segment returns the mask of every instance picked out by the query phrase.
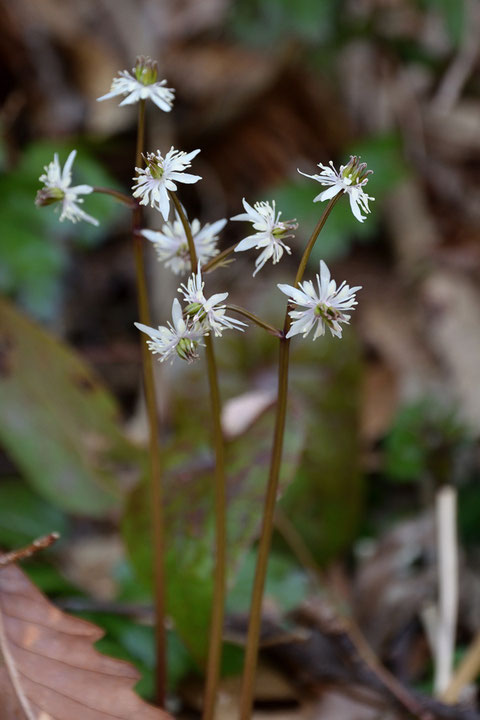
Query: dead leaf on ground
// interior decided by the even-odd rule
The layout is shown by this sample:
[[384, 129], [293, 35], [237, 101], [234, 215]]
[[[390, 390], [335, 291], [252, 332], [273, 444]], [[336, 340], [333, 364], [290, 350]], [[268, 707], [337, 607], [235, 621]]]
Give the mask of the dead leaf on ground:
[[54, 607], [17, 567], [9, 566], [0, 570], [0, 691], [2, 720], [130, 720], [168, 720], [169, 714], [144, 702], [132, 689], [138, 678], [137, 672], [129, 663], [108, 657], [96, 651], [93, 645], [104, 633], [92, 624], [66, 614]]

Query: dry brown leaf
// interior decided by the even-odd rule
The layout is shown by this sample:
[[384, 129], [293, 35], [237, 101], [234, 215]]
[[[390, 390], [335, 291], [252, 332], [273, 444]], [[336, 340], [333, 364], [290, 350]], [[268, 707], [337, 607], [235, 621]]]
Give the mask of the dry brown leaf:
[[104, 634], [101, 629], [90, 623], [68, 615], [55, 608], [15, 565], [0, 569], [0, 720], [134, 720], [168, 720], [169, 714], [144, 702], [132, 689], [139, 675], [129, 663], [108, 657], [95, 650], [93, 644]]

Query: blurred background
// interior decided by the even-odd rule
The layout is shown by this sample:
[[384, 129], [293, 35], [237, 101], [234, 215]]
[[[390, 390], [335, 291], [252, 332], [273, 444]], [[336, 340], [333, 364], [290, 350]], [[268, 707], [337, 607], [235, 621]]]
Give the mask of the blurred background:
[[[242, 212], [241, 200], [275, 200], [283, 218], [299, 221], [293, 254], [252, 279], [253, 255], [246, 252], [208, 281], [273, 324], [281, 325], [285, 305], [275, 283], [292, 281], [300, 253], [322, 210], [311, 201], [320, 189], [296, 171], [315, 172], [317, 162], [343, 164], [355, 153], [373, 170], [367, 190], [376, 199], [365, 224], [353, 219], [346, 199], [337, 205], [314, 251], [309, 270], [312, 277], [323, 257], [337, 280], [363, 286], [352, 326], [342, 339], [296, 340], [293, 350], [290, 421], [287, 432], [282, 496], [267, 584], [266, 614], [273, 639], [264, 653], [257, 699], [260, 717], [370, 719], [381, 717], [383, 696], [351, 697], [339, 684], [348, 672], [320, 633], [307, 629], [300, 607], [328, 596], [360, 625], [377, 654], [399, 679], [429, 693], [433, 669], [425, 613], [436, 601], [435, 548], [432, 509], [436, 488], [448, 482], [459, 492], [460, 594], [457, 660], [480, 631], [480, 493], [478, 489], [480, 409], [480, 8], [475, 0], [45, 0], [0, 0], [0, 199], [0, 544], [11, 549], [54, 529], [63, 533], [59, 545], [25, 566], [30, 576], [60, 606], [94, 620], [108, 632], [99, 648], [134, 662], [143, 674], [138, 690], [147, 698], [152, 694], [151, 559], [145, 449], [147, 430], [141, 395], [135, 279], [128, 212], [103, 195], [87, 196], [84, 209], [100, 220], [100, 226], [60, 224], [53, 208], [35, 208], [34, 200], [43, 168], [58, 151], [62, 165], [72, 148], [77, 148], [73, 182], [130, 190], [136, 137], [136, 107], [96, 101], [120, 69], [132, 69], [137, 54], [151, 55], [177, 96], [171, 114], [147, 107], [147, 149], [202, 149], [192, 168], [204, 181], [179, 191], [190, 216], [207, 223]], [[205, 371], [202, 363], [156, 367], [167, 471], [169, 656], [171, 700], [178, 711], [194, 718], [200, 706], [200, 675], [205, 656], [212, 564], [211, 453]], [[226, 335], [218, 344], [230, 485], [230, 596], [224, 668], [224, 718], [235, 704], [273, 416], [276, 346], [253, 327], [244, 336]], [[155, 325], [166, 321], [178, 282], [150, 254], [147, 264]], [[241, 239], [242, 225], [233, 222], [222, 233], [221, 248]], [[160, 229], [160, 216], [152, 211], [144, 218], [149, 228]]]

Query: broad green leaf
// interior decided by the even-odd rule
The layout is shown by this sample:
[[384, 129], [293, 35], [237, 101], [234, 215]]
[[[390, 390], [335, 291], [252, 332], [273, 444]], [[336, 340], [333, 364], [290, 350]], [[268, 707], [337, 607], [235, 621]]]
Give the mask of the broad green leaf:
[[[170, 467], [165, 479], [167, 547], [167, 610], [174, 620], [177, 631], [200, 666], [206, 655], [212, 594], [212, 580], [214, 565], [213, 469], [211, 459], [206, 467], [205, 459], [200, 456], [197, 460], [183, 461], [183, 466]], [[245, 435], [227, 445], [226, 454], [228, 485], [228, 560], [229, 583], [244, 555], [253, 542], [261, 519], [273, 430], [273, 411], [269, 411], [253, 425]], [[142, 484], [131, 494], [123, 524], [123, 532], [133, 565], [143, 580], [151, 585], [152, 563], [150, 528], [150, 507], [148, 489]], [[304, 426], [302, 414], [293, 408], [287, 424], [281, 482], [283, 490], [293, 478], [303, 450]]]
[[68, 521], [65, 515], [57, 508], [48, 503], [23, 482], [20, 478], [4, 479], [0, 484], [0, 546], [9, 548], [17, 548], [30, 543], [36, 538], [54, 531], [59, 532], [61, 537], [65, 536], [68, 530]]
[[44, 498], [56, 506], [73, 513], [101, 517], [120, 507], [123, 495], [121, 479], [125, 472], [135, 472], [141, 454], [126, 441], [118, 426], [118, 413], [115, 401], [84, 362], [70, 349], [20, 313], [7, 300], [0, 300], [0, 443], [34, 489]]

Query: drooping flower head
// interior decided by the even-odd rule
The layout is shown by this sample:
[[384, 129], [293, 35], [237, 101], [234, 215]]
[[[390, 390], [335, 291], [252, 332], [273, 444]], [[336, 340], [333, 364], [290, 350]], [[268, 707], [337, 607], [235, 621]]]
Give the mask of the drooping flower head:
[[192, 318], [194, 322], [202, 324], [208, 331], [213, 330], [215, 336], [221, 336], [224, 329], [237, 329], [243, 331], [242, 327], [246, 327], [245, 323], [225, 315], [226, 305], [221, 303], [228, 297], [228, 292], [214, 294], [210, 298], [206, 298], [203, 291], [204, 284], [199, 263], [196, 275], [192, 274], [189, 278], [186, 285], [182, 284], [178, 290], [183, 294], [187, 306], [185, 310], [186, 314]]
[[[184, 228], [177, 214], [174, 222], [166, 222], [160, 231], [142, 230], [141, 234], [153, 243], [158, 256], [158, 260], [162, 262], [176, 274], [183, 274], [192, 271], [191, 265], [188, 244]], [[202, 227], [198, 219], [194, 219], [191, 224], [191, 230], [198, 259], [202, 266], [218, 253], [217, 245], [219, 232], [223, 229], [228, 220], [222, 219], [211, 224], [207, 223]]]
[[57, 153], [55, 153], [53, 161], [44, 167], [45, 173], [40, 176], [39, 180], [44, 183], [44, 188], [38, 191], [35, 202], [37, 206], [44, 206], [57, 203], [61, 205], [60, 221], [67, 219], [74, 223], [83, 220], [97, 226], [99, 224], [97, 220], [83, 211], [78, 205], [85, 201], [79, 196], [93, 193], [93, 187], [87, 185], [71, 186], [72, 174], [72, 167], [77, 151], [72, 149], [62, 170]]
[[191, 165], [191, 160], [199, 153], [200, 149], [187, 153], [176, 150], [172, 146], [164, 158], [159, 150], [155, 153], [149, 153], [144, 157], [146, 165], [145, 169], [136, 167], [137, 175], [134, 179], [137, 183], [132, 187], [134, 197], [140, 198], [140, 205], [150, 205], [161, 212], [166, 222], [168, 218], [170, 209], [170, 199], [167, 191], [177, 191], [176, 182], [192, 184], [203, 178], [185, 172]]
[[354, 309], [357, 304], [355, 294], [362, 286], [350, 287], [343, 281], [337, 289], [336, 283], [331, 277], [329, 270], [323, 259], [320, 263], [320, 273], [316, 275], [317, 289], [311, 280], [299, 284], [299, 288], [284, 284], [278, 284], [278, 288], [287, 296], [292, 303], [306, 309], [289, 311], [289, 316], [293, 321], [287, 335], [287, 339], [299, 333], [306, 337], [314, 327], [315, 328], [314, 339], [325, 334], [325, 330], [327, 326], [333, 336], [341, 337], [342, 333], [341, 323], [349, 324], [350, 318], [348, 312]]
[[271, 257], [274, 265], [279, 262], [285, 250], [290, 255], [291, 250], [284, 240], [295, 236], [289, 231], [298, 227], [295, 221], [280, 221], [281, 212], [276, 213], [275, 202], [256, 202], [253, 207], [244, 198], [242, 202], [246, 212], [234, 216], [230, 220], [251, 222], [256, 233], [246, 237], [236, 246], [235, 252], [245, 251], [254, 247], [263, 250], [257, 258], [255, 264], [254, 276]]
[[158, 81], [158, 69], [157, 62], [139, 55], [132, 71], [133, 75], [125, 70], [119, 72], [119, 77], [113, 79], [110, 92], [98, 98], [97, 102], [120, 96], [126, 96], [120, 106], [134, 103], [149, 98], [163, 111], [168, 112], [172, 109], [174, 97], [174, 89], [165, 87], [167, 80]]
[[323, 171], [319, 174], [310, 175], [298, 170], [302, 175], [313, 179], [323, 185], [329, 187], [314, 198], [314, 202], [328, 200], [334, 197], [341, 192], [347, 193], [349, 197], [351, 209], [354, 216], [358, 221], [362, 222], [367, 218], [361, 212], [370, 213], [368, 203], [375, 199], [367, 195], [363, 189], [368, 181], [368, 176], [374, 171], [366, 169], [366, 163], [360, 163], [358, 156], [351, 156], [350, 160], [346, 166], [341, 165], [338, 173], [331, 161], [328, 166], [319, 162], [318, 166]]
[[197, 349], [200, 343], [201, 338], [206, 334], [204, 329], [197, 323], [188, 318], [184, 318], [179, 300], [175, 298], [172, 304], [172, 323], [167, 322], [167, 326], [160, 326], [156, 329], [140, 323], [134, 323], [139, 330], [150, 337], [147, 344], [151, 352], [159, 355], [161, 363], [171, 357], [171, 363], [178, 356], [190, 363], [198, 357]]

